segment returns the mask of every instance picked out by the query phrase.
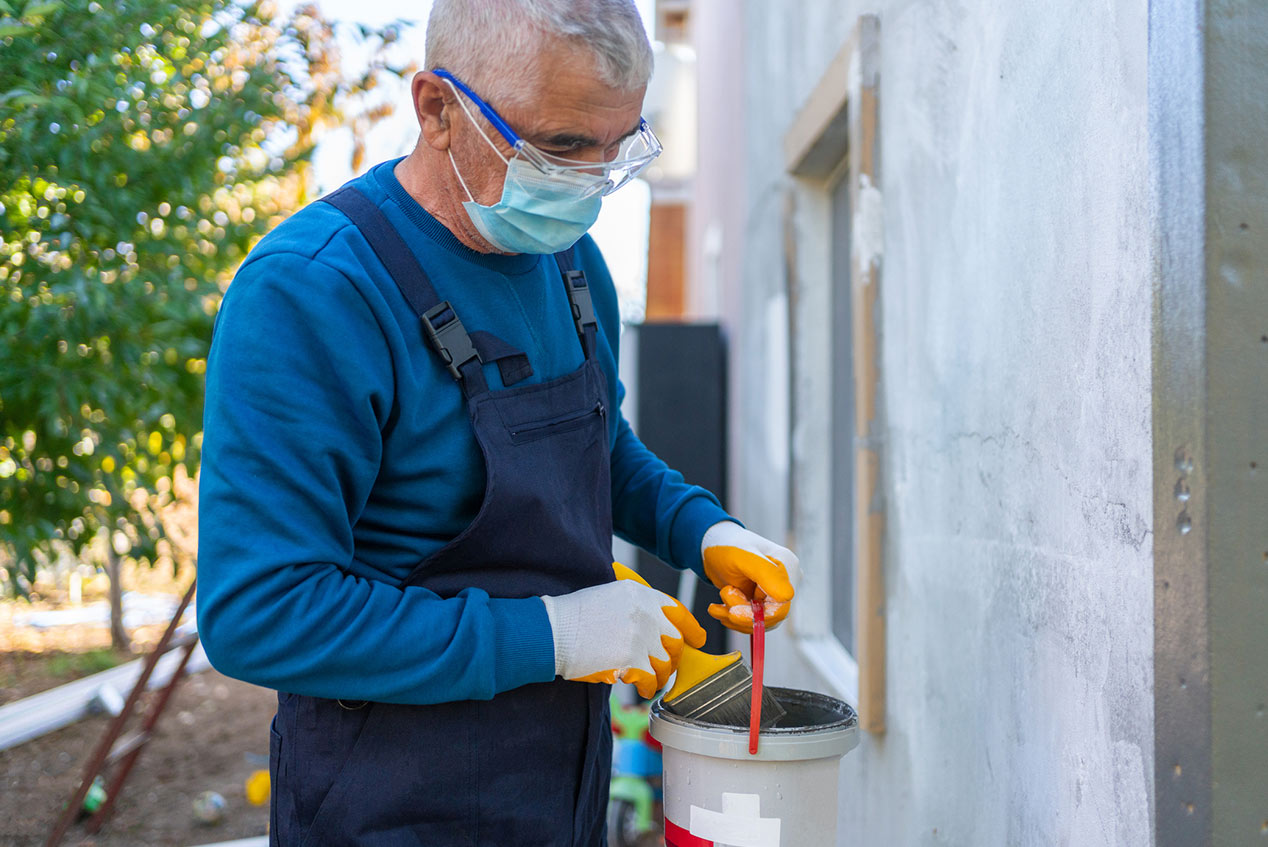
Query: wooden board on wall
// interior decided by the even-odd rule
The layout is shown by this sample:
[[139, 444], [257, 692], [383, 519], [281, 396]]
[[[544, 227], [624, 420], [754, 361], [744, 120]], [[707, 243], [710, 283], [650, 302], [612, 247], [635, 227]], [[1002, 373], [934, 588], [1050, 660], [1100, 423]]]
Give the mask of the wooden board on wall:
[[686, 204], [677, 202], [671, 203], [658, 202], [651, 205], [650, 218], [646, 321], [681, 319], [685, 315], [686, 219]]
[[[884, 452], [885, 429], [881, 414], [880, 310], [881, 306], [880, 228], [882, 221], [879, 157], [879, 21], [873, 14], [863, 16], [795, 117], [783, 140], [788, 172], [826, 196], [843, 156], [846, 162], [852, 233], [864, 227], [871, 238], [852, 238], [850, 272], [851, 365], [853, 370], [854, 450], [853, 547], [855, 613], [853, 655], [858, 667], [858, 710], [861, 728], [877, 735], [885, 731], [886, 687], [886, 660]], [[787, 249], [792, 255], [797, 249], [795, 233]], [[788, 273], [798, 274], [794, 264]]]

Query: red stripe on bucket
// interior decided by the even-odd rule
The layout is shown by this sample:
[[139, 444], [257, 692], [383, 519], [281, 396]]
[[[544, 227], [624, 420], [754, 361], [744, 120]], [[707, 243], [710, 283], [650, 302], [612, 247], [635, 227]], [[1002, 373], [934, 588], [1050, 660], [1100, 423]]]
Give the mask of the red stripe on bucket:
[[665, 840], [667, 847], [714, 847], [714, 842], [693, 835], [687, 830], [677, 825], [666, 817], [665, 822]]

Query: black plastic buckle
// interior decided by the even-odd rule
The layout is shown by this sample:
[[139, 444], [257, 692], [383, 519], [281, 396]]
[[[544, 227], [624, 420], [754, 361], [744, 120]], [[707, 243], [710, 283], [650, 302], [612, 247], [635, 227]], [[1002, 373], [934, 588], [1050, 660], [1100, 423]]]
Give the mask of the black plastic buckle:
[[426, 335], [439, 354], [447, 369], [457, 381], [463, 378], [460, 368], [473, 358], [479, 359], [478, 354], [465, 328], [448, 301], [444, 301], [423, 313], [421, 319]]
[[586, 325], [597, 325], [597, 320], [587, 282], [583, 270], [569, 270], [563, 274], [574, 320], [578, 335], [584, 339]]

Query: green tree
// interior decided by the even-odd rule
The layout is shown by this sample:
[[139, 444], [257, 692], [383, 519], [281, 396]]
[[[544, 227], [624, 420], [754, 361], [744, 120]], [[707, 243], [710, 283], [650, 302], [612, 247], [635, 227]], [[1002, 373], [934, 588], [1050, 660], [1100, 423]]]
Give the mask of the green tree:
[[0, 380], [0, 540], [11, 590], [27, 593], [38, 561], [65, 549], [79, 556], [103, 537], [111, 560], [122, 554], [153, 564], [165, 533], [159, 515], [177, 473], [197, 466], [205, 360], [217, 305], [237, 266], [258, 238], [307, 200], [308, 158], [321, 131], [353, 121], [363, 127], [388, 110], [368, 107], [365, 95], [381, 73], [404, 72], [388, 66], [385, 49], [396, 37], [399, 25], [360, 33], [373, 49], [369, 64], [351, 78], [342, 68], [331, 25], [311, 6], [282, 18], [266, 3], [148, 0], [0, 0]]

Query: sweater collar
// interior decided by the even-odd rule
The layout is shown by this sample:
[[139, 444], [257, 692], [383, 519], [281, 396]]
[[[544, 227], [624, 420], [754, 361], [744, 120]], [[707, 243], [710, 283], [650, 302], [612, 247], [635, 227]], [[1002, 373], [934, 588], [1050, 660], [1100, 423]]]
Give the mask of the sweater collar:
[[536, 267], [542, 256], [534, 254], [512, 254], [482, 253], [472, 250], [457, 239], [451, 231], [438, 221], [407, 192], [396, 177], [394, 171], [396, 165], [401, 161], [402, 157], [381, 163], [372, 169], [372, 174], [375, 179], [411, 223], [428, 239], [467, 262], [510, 276], [526, 273]]

